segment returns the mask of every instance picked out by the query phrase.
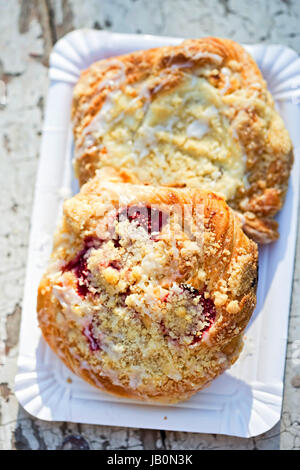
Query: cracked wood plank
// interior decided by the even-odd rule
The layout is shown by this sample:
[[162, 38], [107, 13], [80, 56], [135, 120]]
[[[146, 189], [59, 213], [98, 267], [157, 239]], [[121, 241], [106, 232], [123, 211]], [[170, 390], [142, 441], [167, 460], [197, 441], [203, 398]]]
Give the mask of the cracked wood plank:
[[240, 42], [251, 43], [261, 42], [286, 44], [300, 52], [299, 33], [300, 3], [296, 0], [254, 0], [251, 4], [237, 0], [213, 0], [209, 3], [202, 0], [154, 0], [150, 3], [146, 0], [91, 0], [84, 2], [80, 0], [2, 0], [0, 22], [0, 28], [3, 45], [0, 52], [0, 79], [6, 84], [6, 106], [0, 105], [0, 209], [2, 217], [0, 228], [0, 299], [0, 449], [153, 449], [300, 449], [300, 381], [300, 240], [298, 240], [286, 369], [283, 412], [281, 422], [268, 432], [255, 438], [243, 439], [219, 435], [156, 431], [65, 423], [49, 423], [38, 420], [30, 416], [18, 405], [12, 390], [16, 371], [19, 326], [33, 192], [39, 152], [44, 106], [48, 83], [47, 70], [49, 55], [54, 42], [72, 29], [85, 27], [130, 33], [143, 33], [191, 37], [207, 35], [227, 36]]

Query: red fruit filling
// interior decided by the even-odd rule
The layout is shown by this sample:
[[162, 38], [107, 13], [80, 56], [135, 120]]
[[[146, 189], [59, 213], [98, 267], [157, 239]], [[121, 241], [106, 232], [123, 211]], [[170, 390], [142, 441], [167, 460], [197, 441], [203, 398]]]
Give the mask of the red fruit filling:
[[87, 237], [84, 241], [84, 246], [82, 250], [78, 253], [76, 257], [64, 266], [63, 272], [72, 271], [77, 278], [77, 291], [80, 296], [84, 297], [88, 294], [90, 282], [89, 281], [89, 270], [87, 267], [87, 252], [92, 248], [99, 248], [104, 240], [98, 239], [94, 237]]
[[[209, 330], [214, 322], [216, 317], [216, 311], [214, 303], [210, 298], [205, 299], [204, 292], [199, 291], [192, 286], [185, 284], [179, 284], [183, 291], [193, 298], [200, 297], [200, 304], [202, 308], [202, 314], [205, 318], [205, 322], [208, 323], [200, 332], [199, 336], [197, 335], [193, 335], [193, 338], [190, 344], [193, 345], [201, 341], [203, 334]], [[162, 321], [160, 325], [161, 325], [162, 331], [164, 336], [169, 336], [168, 331], [164, 323]], [[163, 301], [167, 302], [168, 294], [164, 297]]]
[[195, 335], [191, 344], [194, 344], [201, 341], [204, 332], [208, 331], [214, 322], [216, 317], [216, 311], [214, 303], [211, 298], [205, 298], [204, 293], [199, 291], [192, 286], [185, 284], [181, 284], [180, 287], [193, 298], [200, 296], [200, 303], [202, 307], [206, 322], [210, 323], [201, 330], [201, 335], [197, 336]]
[[123, 219], [127, 219], [131, 222], [135, 222], [138, 227], [142, 227], [151, 237], [151, 239], [155, 241], [156, 237], [168, 220], [168, 216], [169, 215], [158, 209], [147, 206], [131, 206], [121, 210], [117, 215], [117, 218], [120, 223]]
[[203, 334], [209, 330], [213, 324], [215, 320], [216, 316], [216, 312], [214, 302], [210, 299], [205, 299], [202, 293], [201, 297], [200, 302], [203, 309], [203, 314], [204, 312], [206, 322], [208, 322], [208, 326], [207, 324], [201, 331], [201, 335], [199, 336], [195, 335], [191, 344], [196, 344], [196, 343], [201, 341]]
[[82, 331], [83, 335], [85, 336], [88, 341], [90, 349], [92, 352], [100, 350], [101, 348], [98, 341], [94, 336], [93, 331], [93, 327], [91, 322], [89, 325], [85, 327]]
[[120, 270], [122, 267], [121, 263], [119, 263], [121, 262], [117, 260], [113, 260], [109, 262], [108, 266], [113, 268], [117, 270]]

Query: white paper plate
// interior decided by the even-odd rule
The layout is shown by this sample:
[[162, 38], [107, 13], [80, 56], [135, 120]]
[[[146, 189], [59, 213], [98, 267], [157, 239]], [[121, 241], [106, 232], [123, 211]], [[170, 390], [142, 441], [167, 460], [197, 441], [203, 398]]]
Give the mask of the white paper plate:
[[42, 339], [36, 317], [36, 294], [39, 281], [46, 266], [51, 249], [52, 237], [61, 209], [63, 198], [78, 190], [76, 182], [73, 178], [71, 163], [73, 148], [70, 124], [70, 109], [73, 85], [77, 80], [81, 69], [102, 58], [157, 46], [180, 43], [182, 39], [148, 36], [115, 34], [90, 30], [78, 30], [67, 35], [56, 44], [51, 55], [50, 79], [41, 152], [34, 203], [23, 307], [18, 365], [15, 387], [16, 395], [21, 405], [31, 414], [41, 419], [53, 421], [64, 421], [196, 432], [217, 433], [246, 437], [257, 435], [270, 429], [280, 418], [282, 401], [283, 381], [290, 301], [294, 262], [299, 192], [300, 94], [300, 59], [294, 51], [283, 46], [266, 46], [262, 45], [246, 46], [247, 50], [253, 55], [262, 71], [293, 140], [295, 148], [295, 162], [285, 205], [278, 217], [280, 225], [280, 239], [275, 244], [260, 248], [260, 264], [257, 308], [246, 333], [246, 343], [241, 357], [234, 367], [213, 382], [211, 386], [184, 403], [170, 406], [154, 406], [116, 398], [99, 391], [72, 374], [51, 351]]

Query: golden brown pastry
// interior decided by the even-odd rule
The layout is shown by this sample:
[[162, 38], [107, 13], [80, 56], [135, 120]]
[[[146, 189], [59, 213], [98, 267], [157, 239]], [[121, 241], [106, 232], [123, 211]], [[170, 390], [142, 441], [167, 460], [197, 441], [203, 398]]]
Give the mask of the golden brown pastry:
[[243, 333], [255, 306], [257, 275], [257, 246], [242, 231], [239, 219], [220, 196], [208, 191], [188, 188], [181, 189], [133, 184], [123, 175], [110, 170], [102, 170], [99, 178], [95, 177], [83, 186], [79, 194], [65, 202], [62, 224], [56, 235], [53, 252], [49, 267], [40, 284], [38, 295], [38, 319], [44, 337], [51, 347], [72, 371], [100, 389], [122, 396], [151, 401], [174, 402], [186, 399], [205, 386], [235, 362], [241, 350]]
[[243, 47], [230, 40], [214, 38], [204, 38], [197, 40], [188, 40], [175, 47], [163, 47], [99, 61], [83, 72], [75, 88], [72, 111], [76, 149], [75, 169], [81, 185], [94, 175], [96, 170], [107, 165], [129, 171], [141, 181], [156, 185], [197, 187], [210, 190], [223, 194], [230, 206], [241, 214], [245, 232], [260, 243], [269, 243], [278, 237], [277, 224], [272, 218], [282, 206], [287, 188], [292, 159], [292, 145], [287, 131], [257, 66], [252, 58]]

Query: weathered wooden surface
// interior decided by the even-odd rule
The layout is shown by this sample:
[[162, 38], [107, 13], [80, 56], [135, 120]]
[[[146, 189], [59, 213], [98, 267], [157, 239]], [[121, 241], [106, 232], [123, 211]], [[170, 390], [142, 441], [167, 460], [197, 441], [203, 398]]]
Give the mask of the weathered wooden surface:
[[0, 232], [0, 309], [0, 449], [53, 449], [60, 448], [127, 449], [156, 448], [179, 449], [293, 449], [300, 449], [300, 245], [299, 240], [295, 274], [286, 369], [283, 415], [281, 422], [268, 432], [256, 438], [244, 439], [213, 435], [143, 430], [97, 426], [42, 422], [31, 417], [19, 407], [12, 391], [16, 366], [19, 326], [32, 201], [39, 151], [45, 98], [47, 91], [47, 64], [50, 50], [55, 41], [70, 30], [82, 27], [90, 27], [122, 32], [147, 33], [191, 37], [206, 35], [228, 36], [241, 42], [253, 43], [258, 42], [287, 44], [300, 52], [300, 0], [257, 0], [250, 2], [246, 0], [164, 0], [103, 0], [0, 0], [0, 79], [6, 85], [6, 100], [3, 85], [0, 81], [0, 211], [1, 215]]

